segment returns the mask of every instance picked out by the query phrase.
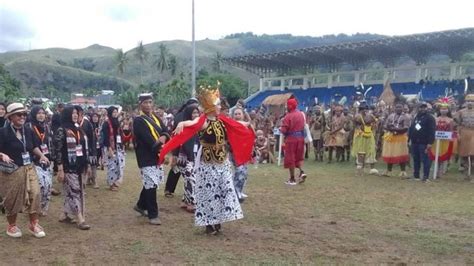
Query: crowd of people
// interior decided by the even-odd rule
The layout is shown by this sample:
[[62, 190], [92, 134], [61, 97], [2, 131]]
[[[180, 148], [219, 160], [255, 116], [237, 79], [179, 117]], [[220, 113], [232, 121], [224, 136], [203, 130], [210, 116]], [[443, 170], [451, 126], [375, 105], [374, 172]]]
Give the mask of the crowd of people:
[[[431, 164], [438, 157], [439, 166], [437, 176], [441, 177], [446, 173], [448, 164], [452, 161], [459, 163], [459, 170], [466, 173], [467, 179], [471, 179], [472, 157], [474, 153], [474, 144], [473, 140], [474, 128], [474, 94], [467, 94], [462, 105], [456, 104], [451, 97], [443, 97], [432, 103], [422, 102], [411, 105], [401, 102], [395, 102], [393, 107], [381, 106], [373, 109], [363, 102], [351, 112], [348, 108], [335, 104], [328, 113], [322, 112], [319, 106], [315, 106], [313, 110], [308, 114], [313, 141], [313, 146], [316, 160], [322, 161], [325, 148], [328, 152], [327, 163], [333, 162], [333, 151], [336, 150], [336, 162], [342, 162], [349, 159], [349, 152], [355, 160], [359, 174], [363, 170], [366, 164], [370, 166], [370, 174], [380, 174], [374, 164], [379, 157], [388, 166], [380, 175], [387, 176], [393, 176], [393, 164], [400, 165], [400, 177], [409, 178], [405, 167], [413, 161], [413, 171], [412, 180], [429, 181]], [[438, 156], [436, 154], [436, 145], [435, 136], [437, 131], [442, 132], [447, 132], [447, 137], [439, 141]], [[423, 167], [422, 176], [420, 172], [421, 164]]]
[[[298, 110], [298, 100], [290, 96], [283, 110], [271, 112], [264, 106], [255, 110], [245, 110], [245, 104], [241, 99], [231, 108], [216, 87], [201, 88], [197, 98], [191, 98], [178, 109], [170, 110], [155, 106], [152, 94], [140, 94], [136, 111], [125, 112], [114, 106], [104, 109], [58, 104], [54, 114], [49, 114], [39, 103], [27, 108], [21, 103], [0, 104], [0, 200], [8, 222], [7, 234], [12, 237], [21, 237], [22, 233], [16, 222], [18, 213], [28, 213], [30, 218], [28, 229], [36, 237], [40, 238], [46, 235], [39, 223], [40, 217], [47, 216], [53, 187], [53, 175], [61, 183], [64, 202], [59, 222], [75, 225], [80, 230], [88, 230], [91, 226], [86, 222], [85, 205], [85, 187], [98, 188], [97, 169], [106, 170], [106, 185], [110, 191], [118, 192], [123, 182], [126, 157], [124, 151], [134, 149], [143, 186], [133, 210], [148, 218], [151, 225], [161, 225], [156, 191], [166, 178], [165, 196], [173, 198], [179, 177], [183, 176], [184, 190], [181, 207], [194, 215], [196, 226], [204, 226], [206, 234], [218, 234], [222, 229], [222, 223], [243, 218], [241, 205], [247, 196], [244, 191], [250, 164], [273, 164], [283, 155], [284, 166], [288, 171], [287, 185], [296, 185], [304, 182], [307, 175], [303, 169], [303, 163], [313, 151], [315, 161], [331, 163], [354, 162], [357, 175], [362, 175], [367, 164], [370, 174], [393, 176], [393, 165], [400, 165], [400, 178], [429, 182], [432, 161], [439, 161], [437, 177], [445, 175], [449, 163], [459, 163], [459, 168], [470, 180], [474, 148], [474, 94], [468, 94], [461, 105], [446, 97], [432, 103], [421, 102], [412, 105], [399, 101], [390, 106], [380, 104], [375, 108], [362, 101], [350, 107], [335, 103], [327, 107], [317, 104], [303, 111]], [[386, 169], [380, 173], [376, 168], [377, 159], [386, 163]], [[448, 137], [436, 142], [435, 131], [442, 131]], [[165, 179], [164, 161], [168, 161], [170, 169]], [[409, 165], [413, 168], [413, 175], [406, 173]]]
[[[39, 223], [40, 217], [47, 216], [53, 187], [53, 175], [61, 183], [64, 202], [59, 222], [71, 224], [82, 230], [88, 230], [91, 226], [86, 222], [85, 205], [85, 190], [88, 184], [92, 188], [99, 188], [97, 169], [105, 169], [107, 186], [110, 191], [118, 192], [124, 178], [125, 150], [129, 148], [135, 151], [143, 188], [133, 209], [148, 218], [151, 225], [161, 225], [156, 192], [165, 179], [164, 168], [165, 155], [172, 152], [170, 173], [174, 173], [175, 187], [180, 173], [185, 178], [183, 208], [195, 214], [196, 226], [205, 226], [207, 234], [217, 234], [222, 230], [221, 223], [243, 218], [243, 213], [240, 204], [244, 199], [243, 188], [247, 174], [245, 165], [251, 161], [255, 135], [248, 122], [243, 121], [243, 108], [235, 112], [235, 119], [221, 113], [221, 100], [218, 88], [204, 88], [198, 98], [187, 101], [174, 116], [166, 114], [163, 108], [154, 106], [152, 94], [140, 94], [137, 112], [121, 112], [115, 105], [103, 110], [90, 108], [86, 111], [80, 106], [58, 104], [56, 112], [50, 116], [39, 103], [27, 108], [21, 103], [0, 104], [0, 202], [8, 222], [7, 235], [16, 238], [23, 236], [16, 222], [18, 213], [26, 213], [30, 215], [29, 232], [39, 239], [47, 235]], [[172, 177], [168, 181], [167, 187], [171, 187]], [[174, 196], [168, 190], [166, 196]]]

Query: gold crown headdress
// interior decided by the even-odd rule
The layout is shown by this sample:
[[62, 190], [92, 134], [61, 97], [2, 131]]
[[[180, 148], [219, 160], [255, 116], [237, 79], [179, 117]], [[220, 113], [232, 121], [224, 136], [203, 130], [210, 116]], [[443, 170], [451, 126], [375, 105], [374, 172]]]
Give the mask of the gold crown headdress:
[[205, 113], [207, 114], [215, 111], [215, 109], [216, 105], [220, 104], [220, 93], [219, 88], [221, 84], [218, 80], [217, 82], [217, 86], [202, 86], [202, 84], [199, 88], [198, 95], [198, 99], [200, 103], [200, 104], [203, 108]]

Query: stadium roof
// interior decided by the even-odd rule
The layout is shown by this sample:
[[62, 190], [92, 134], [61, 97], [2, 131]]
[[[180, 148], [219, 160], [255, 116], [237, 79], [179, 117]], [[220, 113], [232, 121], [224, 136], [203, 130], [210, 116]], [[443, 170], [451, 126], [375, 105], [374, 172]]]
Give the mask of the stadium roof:
[[223, 59], [225, 63], [254, 72], [259, 73], [271, 72], [280, 70], [301, 69], [316, 67], [328, 67], [333, 68], [338, 65], [343, 63], [359, 66], [369, 61], [377, 61], [381, 62], [386, 66], [390, 66], [394, 64], [395, 60], [401, 57], [407, 56], [411, 58], [418, 64], [426, 63], [429, 56], [439, 54], [447, 55], [454, 61], [458, 61], [464, 53], [474, 50], [474, 28], [466, 28], [462, 29], [445, 31], [402, 36], [386, 37], [378, 39], [365, 41], [341, 43], [332, 45], [327, 45], [269, 53], [231, 57], [227, 57]]

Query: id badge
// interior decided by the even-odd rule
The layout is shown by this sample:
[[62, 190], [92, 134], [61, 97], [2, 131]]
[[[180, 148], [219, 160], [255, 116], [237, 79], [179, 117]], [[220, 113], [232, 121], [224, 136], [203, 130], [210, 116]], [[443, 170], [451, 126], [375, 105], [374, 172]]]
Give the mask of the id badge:
[[96, 144], [96, 148], [99, 149], [100, 149], [100, 144], [97, 140]]
[[193, 151], [195, 153], [199, 152], [198, 151], [198, 144], [194, 144]]
[[76, 155], [77, 157], [81, 157], [83, 156], [83, 152], [82, 145], [80, 145], [80, 144], [76, 146]]
[[419, 131], [422, 127], [421, 126], [418, 122], [415, 126], [415, 129]]
[[30, 156], [28, 152], [24, 152], [23, 154], [22, 152], [23, 166], [25, 166], [31, 164], [31, 160]]
[[44, 156], [45, 155], [49, 154], [49, 149], [47, 145], [46, 144], [42, 144], [41, 146], [40, 144], [40, 149]]
[[121, 136], [119, 135], [117, 135], [116, 142], [117, 144], [121, 144], [122, 143]]

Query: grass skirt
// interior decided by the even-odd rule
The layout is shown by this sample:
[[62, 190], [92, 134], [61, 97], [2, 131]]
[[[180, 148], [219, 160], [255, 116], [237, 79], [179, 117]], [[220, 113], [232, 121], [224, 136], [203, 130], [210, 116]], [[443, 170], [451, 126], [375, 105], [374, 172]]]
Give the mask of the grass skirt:
[[369, 136], [371, 137], [366, 137], [362, 135], [362, 131], [357, 129], [354, 135], [351, 154], [354, 158], [357, 158], [357, 154], [360, 153], [365, 153], [365, 163], [370, 164], [375, 163], [376, 161], [375, 156], [376, 158], [376, 150], [375, 139], [373, 135]]

